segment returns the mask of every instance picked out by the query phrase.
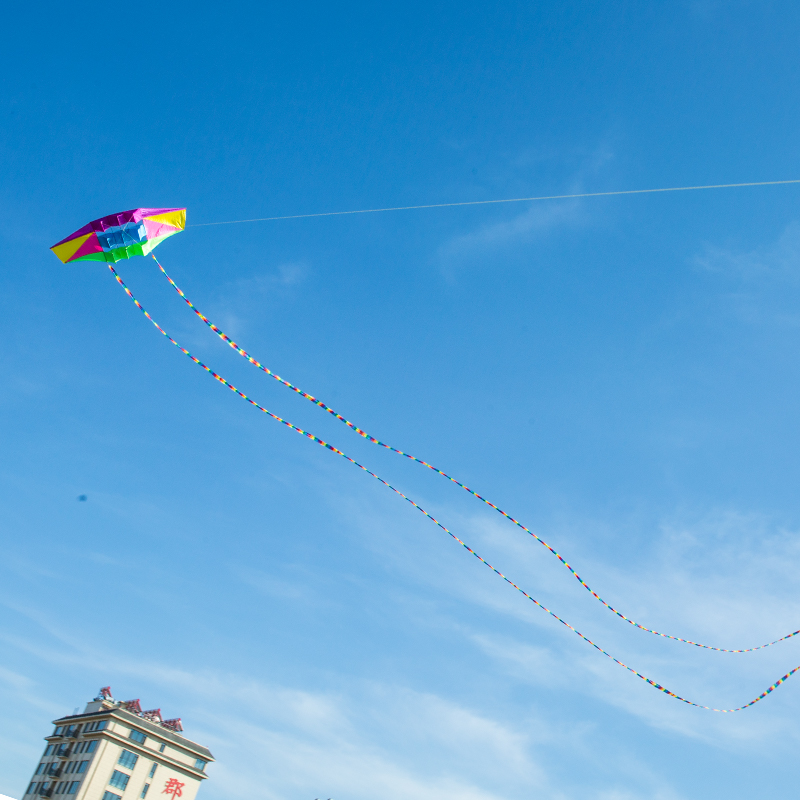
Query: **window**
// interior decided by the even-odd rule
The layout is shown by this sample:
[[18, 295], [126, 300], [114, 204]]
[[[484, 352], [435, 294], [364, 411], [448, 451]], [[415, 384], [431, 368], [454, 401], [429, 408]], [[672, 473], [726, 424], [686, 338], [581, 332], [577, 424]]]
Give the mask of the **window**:
[[26, 792], [26, 794], [33, 794], [35, 793], [38, 786], [38, 782], [32, 782], [29, 786]]
[[164, 743], [163, 743], [160, 745], [159, 752], [163, 753], [164, 752], [166, 748], [166, 744]]
[[87, 753], [93, 753], [95, 750], [97, 746], [98, 742], [98, 740], [93, 740], [89, 742], [88, 741], [85, 751]]
[[66, 766], [65, 771], [64, 769], [65, 774], [67, 774], [71, 773], [74, 769], [77, 762], [69, 762]]
[[202, 759], [197, 759], [195, 763], [195, 768], [200, 771], [203, 771], [208, 762]]
[[41, 763], [37, 768], [34, 774], [35, 775], [40, 775], [44, 771], [47, 766], [47, 764], [45, 763]]
[[103, 720], [97, 723], [96, 731], [100, 731], [106, 729], [108, 722], [107, 720]]
[[149, 773], [149, 777], [152, 778], [154, 777], [158, 764], [155, 762], [153, 762], [152, 766]]
[[76, 793], [79, 787], [80, 781], [74, 781], [70, 783], [69, 788], [67, 793], [72, 795]]
[[75, 773], [80, 774], [85, 772], [89, 762], [88, 760], [84, 760], [80, 762], [75, 770]]
[[145, 743], [146, 735], [139, 731], [132, 729], [129, 734], [129, 738], [141, 744]]
[[58, 726], [59, 727], [56, 727], [53, 736], [58, 736], [62, 735], [64, 728], [63, 726]]
[[104, 796], [103, 794], [102, 800], [122, 800], [121, 796], [109, 791], [105, 791]]
[[46, 749], [44, 753], [45, 756], [50, 755], [52, 754], [55, 748], [55, 744], [51, 744], [46, 747]]
[[67, 782], [61, 782], [57, 784], [55, 788], [53, 793], [56, 794], [60, 794], [69, 784], [68, 780]]
[[134, 769], [139, 757], [130, 751], [123, 749], [119, 758], [118, 763], [124, 767], [130, 769]]
[[129, 781], [130, 776], [117, 770], [114, 770], [109, 781], [110, 785], [111, 785], [124, 791]]
[[150, 787], [150, 786], [151, 785], [146, 783], [144, 786], [140, 795], [140, 797], [142, 800], [145, 798]]

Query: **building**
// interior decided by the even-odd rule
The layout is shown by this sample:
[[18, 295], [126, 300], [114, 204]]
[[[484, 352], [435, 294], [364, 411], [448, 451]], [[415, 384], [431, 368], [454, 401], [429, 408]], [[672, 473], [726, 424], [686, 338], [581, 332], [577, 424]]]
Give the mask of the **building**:
[[54, 720], [55, 730], [46, 739], [47, 745], [22, 800], [38, 800], [43, 797], [58, 800], [141, 800], [147, 797], [152, 800], [168, 795], [165, 800], [194, 800], [200, 785], [206, 778], [205, 767], [214, 760], [208, 749], [184, 737], [180, 719], [162, 719], [160, 710], [142, 711], [139, 700], [115, 701], [109, 687], [104, 687], [96, 698], [87, 704], [84, 712]]

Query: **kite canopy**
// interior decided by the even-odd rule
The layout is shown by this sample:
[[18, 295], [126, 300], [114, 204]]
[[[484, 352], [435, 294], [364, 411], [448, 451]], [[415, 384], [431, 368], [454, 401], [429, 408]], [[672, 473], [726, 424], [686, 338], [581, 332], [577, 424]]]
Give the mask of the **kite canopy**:
[[135, 256], [149, 254], [162, 240], [185, 229], [186, 209], [155, 209], [141, 208], [114, 214], [92, 221], [50, 248], [63, 263], [79, 261], [100, 261], [112, 263]]

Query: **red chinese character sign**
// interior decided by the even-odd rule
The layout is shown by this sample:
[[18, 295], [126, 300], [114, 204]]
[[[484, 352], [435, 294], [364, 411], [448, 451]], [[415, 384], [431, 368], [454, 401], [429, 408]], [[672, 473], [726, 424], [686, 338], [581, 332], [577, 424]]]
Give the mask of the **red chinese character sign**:
[[182, 788], [186, 785], [175, 778], [171, 778], [166, 781], [165, 788], [162, 793], [171, 795], [175, 798], [182, 796]]

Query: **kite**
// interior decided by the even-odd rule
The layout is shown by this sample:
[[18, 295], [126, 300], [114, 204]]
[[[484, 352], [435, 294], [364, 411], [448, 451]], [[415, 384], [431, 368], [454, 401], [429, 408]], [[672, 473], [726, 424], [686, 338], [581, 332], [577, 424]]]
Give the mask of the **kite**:
[[413, 506], [485, 565], [529, 600], [608, 658], [668, 696], [692, 706], [713, 711], [728, 713], [744, 710], [763, 699], [800, 669], [795, 667], [751, 701], [737, 708], [720, 709], [698, 704], [669, 690], [616, 658], [529, 594], [478, 554], [454, 533], [401, 491], [333, 445], [271, 412], [241, 391], [197, 358], [167, 333], [151, 316], [132, 293], [114, 267], [118, 261], [136, 256], [150, 254], [170, 284], [198, 317], [223, 341], [260, 370], [332, 415], [359, 435], [371, 442], [422, 465], [449, 480], [492, 508], [526, 532], [553, 554], [590, 593], [611, 612], [642, 631], [702, 648], [729, 653], [744, 653], [762, 649], [800, 634], [799, 630], [760, 646], [735, 650], [702, 644], [647, 628], [626, 616], [601, 598], [551, 545], [509, 514], [455, 478], [425, 461], [385, 443], [372, 436], [319, 400], [265, 367], [199, 311], [170, 276], [151, 251], [163, 240], [185, 229], [186, 208], [145, 209], [141, 208], [110, 215], [93, 221], [50, 248], [64, 264], [79, 261], [105, 261], [115, 279], [141, 312], [170, 342], [219, 382], [268, 416], [343, 458], [371, 476]]
[[150, 209], [140, 208], [103, 217], [87, 224], [50, 248], [63, 264], [80, 261], [101, 261], [113, 263], [139, 255], [146, 255], [165, 239], [185, 229], [186, 209]]

